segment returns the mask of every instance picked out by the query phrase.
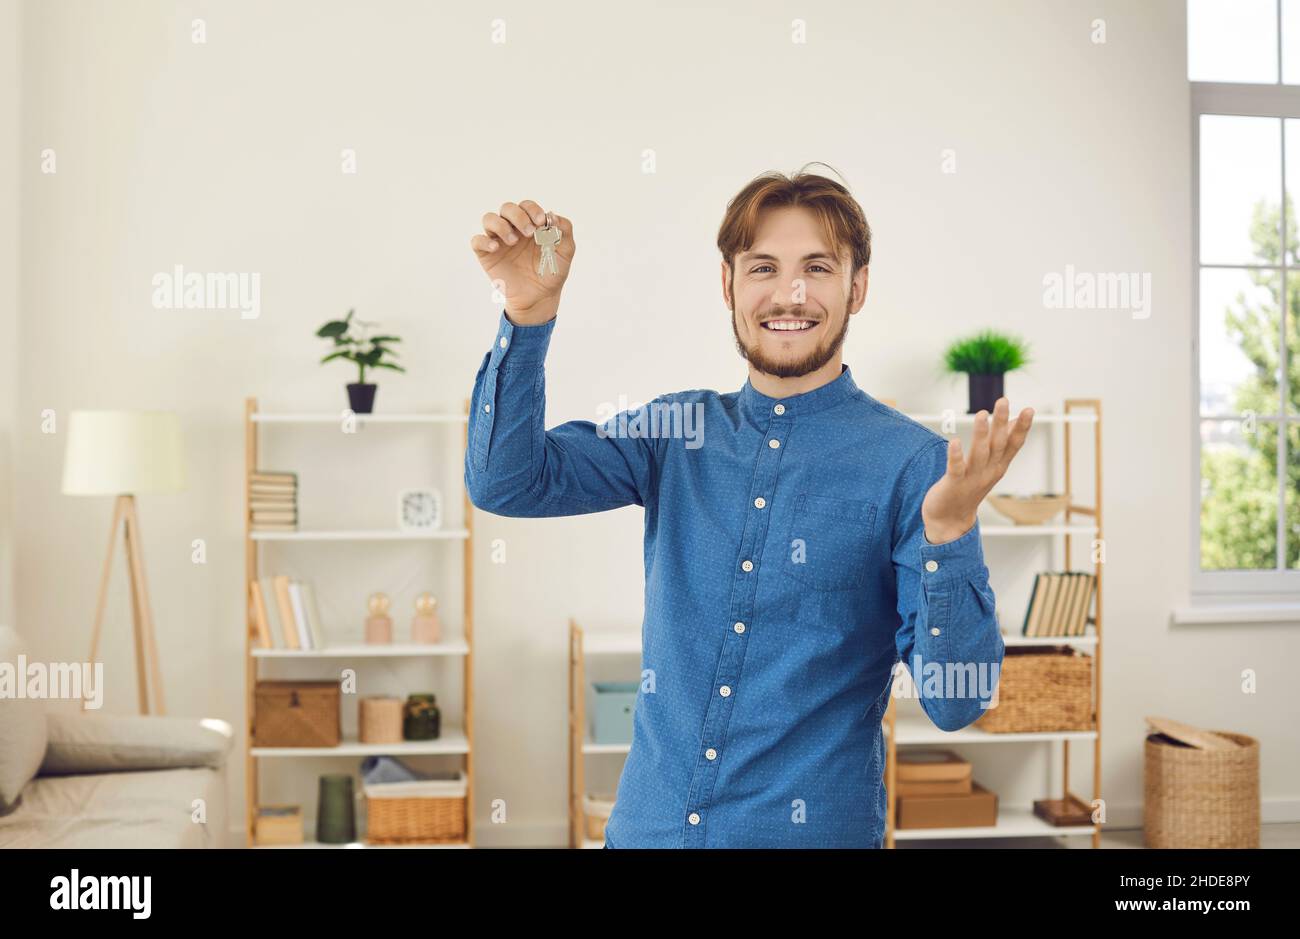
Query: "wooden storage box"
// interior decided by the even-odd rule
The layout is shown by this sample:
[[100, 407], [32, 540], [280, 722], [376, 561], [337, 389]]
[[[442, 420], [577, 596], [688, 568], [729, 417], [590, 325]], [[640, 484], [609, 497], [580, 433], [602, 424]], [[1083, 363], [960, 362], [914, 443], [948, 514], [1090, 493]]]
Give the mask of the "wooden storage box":
[[467, 837], [467, 776], [461, 769], [451, 779], [392, 783], [365, 786], [367, 817], [366, 842], [372, 844], [431, 844], [464, 842]]
[[974, 722], [973, 726], [991, 733], [1095, 730], [1095, 709], [1093, 703], [1093, 657], [1068, 647], [1008, 647], [1005, 653], [994, 698], [995, 704]]
[[341, 696], [338, 681], [269, 681], [257, 681], [255, 691], [254, 747], [338, 747], [341, 738], [340, 725]]
[[300, 805], [268, 805], [259, 806], [255, 820], [254, 841], [256, 845], [274, 845], [301, 844], [304, 840], [303, 820]]

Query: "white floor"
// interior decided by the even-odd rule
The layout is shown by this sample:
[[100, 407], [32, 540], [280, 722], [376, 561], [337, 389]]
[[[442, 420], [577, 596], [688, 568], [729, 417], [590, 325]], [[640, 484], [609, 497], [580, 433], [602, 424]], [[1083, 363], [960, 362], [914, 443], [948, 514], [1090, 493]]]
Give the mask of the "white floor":
[[[986, 849], [1007, 848], [1012, 849], [1035, 848], [1091, 849], [1092, 839], [1089, 835], [1063, 838], [952, 839], [948, 840], [896, 841], [896, 849], [903, 850], [926, 848], [973, 848]], [[1262, 824], [1260, 849], [1280, 849], [1300, 847], [1300, 823]], [[1143, 831], [1138, 828], [1103, 832], [1100, 848], [1143, 848]]]

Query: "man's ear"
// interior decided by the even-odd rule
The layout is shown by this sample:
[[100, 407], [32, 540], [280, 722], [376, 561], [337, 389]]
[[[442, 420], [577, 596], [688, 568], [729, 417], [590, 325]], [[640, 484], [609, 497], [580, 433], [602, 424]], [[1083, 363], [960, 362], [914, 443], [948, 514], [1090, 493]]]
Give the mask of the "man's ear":
[[730, 268], [725, 260], [721, 262], [721, 282], [724, 301], [729, 310], [732, 306], [730, 283]]
[[851, 285], [852, 294], [849, 309], [850, 314], [855, 314], [862, 308], [867, 293], [869, 276], [869, 270], [867, 266], [862, 266], [854, 276]]

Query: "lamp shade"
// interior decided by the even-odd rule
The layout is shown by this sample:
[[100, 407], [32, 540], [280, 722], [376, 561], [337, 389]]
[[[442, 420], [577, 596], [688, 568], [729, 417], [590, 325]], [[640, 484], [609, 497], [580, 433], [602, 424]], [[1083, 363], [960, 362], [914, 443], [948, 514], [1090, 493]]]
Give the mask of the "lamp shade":
[[177, 417], [173, 412], [153, 411], [102, 411], [76, 410], [69, 414], [62, 486], [63, 493], [73, 495], [113, 495], [180, 491], [185, 487], [185, 472], [181, 436]]

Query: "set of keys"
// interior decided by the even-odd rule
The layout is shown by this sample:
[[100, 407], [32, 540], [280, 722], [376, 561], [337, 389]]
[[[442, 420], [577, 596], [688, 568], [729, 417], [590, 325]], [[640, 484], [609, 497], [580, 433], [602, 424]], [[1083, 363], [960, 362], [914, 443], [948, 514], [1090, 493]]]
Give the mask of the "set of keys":
[[546, 225], [536, 229], [533, 236], [536, 244], [542, 249], [537, 269], [537, 275], [543, 275], [547, 273], [558, 274], [555, 256], [555, 245], [562, 239], [562, 231], [555, 223], [551, 212], [546, 212]]

